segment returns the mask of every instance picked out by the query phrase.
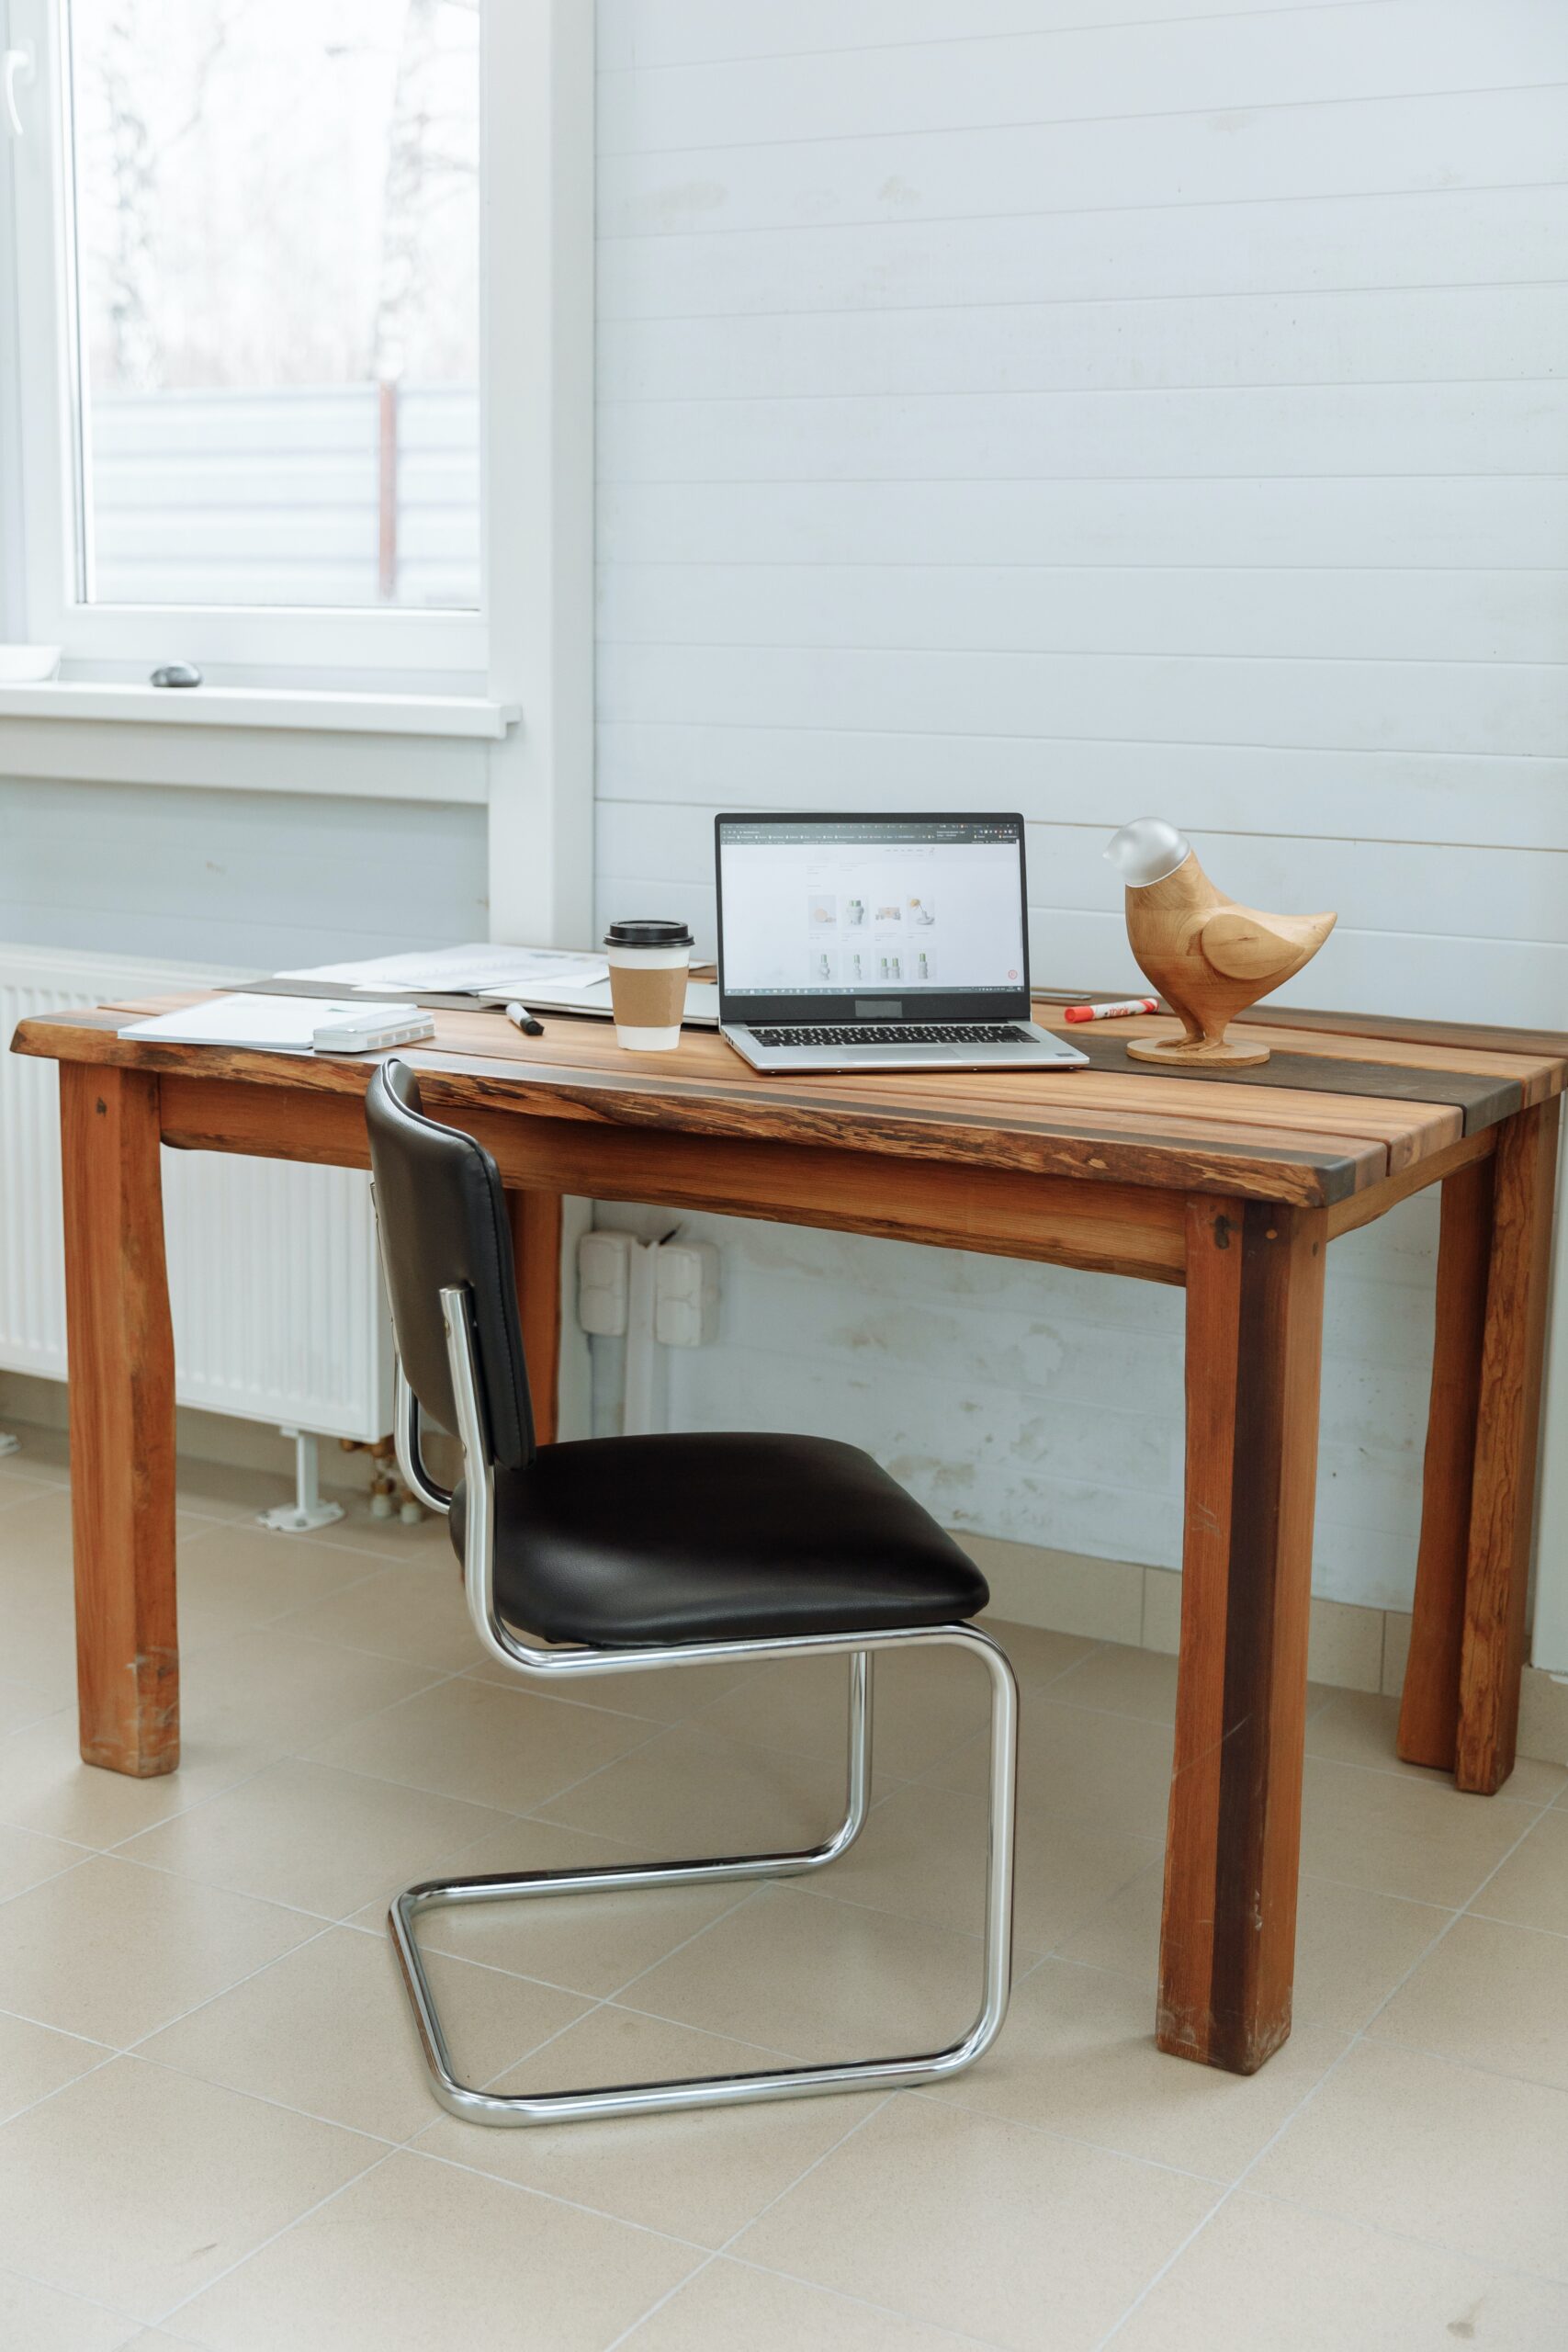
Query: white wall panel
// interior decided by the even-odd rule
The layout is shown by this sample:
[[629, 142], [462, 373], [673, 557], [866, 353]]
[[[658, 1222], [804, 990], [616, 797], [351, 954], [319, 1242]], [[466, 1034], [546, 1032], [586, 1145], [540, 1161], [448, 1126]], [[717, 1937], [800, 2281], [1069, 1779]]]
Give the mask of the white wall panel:
[[603, 560], [797, 563], [828, 567], [868, 563], [1188, 565], [1349, 569], [1419, 566], [1561, 570], [1568, 538], [1568, 483], [1562, 478], [1348, 478], [1325, 474], [1315, 480], [1039, 481], [897, 483], [827, 481], [805, 494], [797, 483], [605, 485], [599, 503]]
[[[739, 8], [733, 0], [599, 0], [598, 54], [602, 72], [744, 58], [951, 40], [956, 23], [952, 0], [864, 0], [849, 8], [840, 0], [748, 0]], [[967, 0], [962, 15], [962, 31], [969, 39], [1083, 27], [1124, 14], [1121, 0]], [[1138, 15], [1145, 22], [1183, 18], [1196, 13], [1216, 16], [1270, 6], [1300, 7], [1304, 0], [1208, 0], [1199, 10], [1192, 0], [1137, 0]]]
[[[1479, 92], [1568, 80], [1568, 15], [1537, 0], [1365, 0], [1365, 5], [1194, 16], [1180, 21], [1080, 26], [980, 40], [932, 39], [867, 48], [603, 74], [599, 134], [604, 153], [728, 144], [742, 125], [752, 142], [855, 138], [870, 131], [987, 130], [1007, 123], [1053, 123], [1186, 111], [1371, 100], [1423, 93]], [[957, 1], [948, 22], [962, 34], [969, 28]]]
[[732, 647], [716, 664], [711, 648], [662, 645], [606, 647], [601, 667], [601, 707], [604, 718], [789, 727], [807, 709], [815, 727], [834, 730], [931, 730], [971, 736], [1033, 734], [1204, 743], [1282, 741], [1308, 748], [1356, 751], [1397, 746], [1472, 753], [1550, 754], [1568, 741], [1568, 672], [1561, 665], [1286, 661], [1214, 657]]
[[609, 322], [601, 334], [600, 390], [610, 399], [761, 398], [1008, 390], [1122, 390], [1519, 379], [1553, 373], [1568, 334], [1568, 294], [1562, 286], [1461, 286], [1196, 296], [1178, 305], [1154, 299], [1102, 303], [1060, 301]]
[[753, 144], [742, 121], [709, 126], [710, 139], [694, 149], [603, 155], [599, 218], [602, 236], [657, 237], [733, 229], [807, 230], [831, 223], [899, 224], [913, 219], [984, 218], [1217, 205], [1228, 206], [1418, 191], [1516, 189], [1562, 180], [1568, 95], [1561, 85], [1492, 89], [1481, 106], [1464, 90], [1303, 107], [1218, 108], [1052, 125], [1046, 139], [1037, 124], [994, 123], [981, 138], [963, 130], [920, 133], [873, 127], [856, 141], [819, 139], [810, 124], [788, 144]]
[[790, 401], [768, 398], [605, 404], [601, 413], [601, 478], [606, 482], [1029, 480], [1049, 467], [1056, 476], [1107, 479], [1319, 475], [1536, 475], [1551, 472], [1568, 450], [1568, 385], [1543, 382], [1476, 385], [1399, 383], [1098, 392], [891, 394]]
[[[600, 895], [606, 914], [655, 901], [712, 937], [711, 817], [720, 807], [1021, 808], [1028, 818], [1034, 967], [1072, 985], [1134, 981], [1104, 837], [1129, 815], [1163, 809], [1188, 827], [1224, 887], [1267, 908], [1337, 907], [1341, 926], [1291, 997], [1441, 1017], [1568, 1025], [1568, 501], [1562, 384], [1568, 357], [1568, 15], [1547, 0], [1357, 0], [1337, 6], [1044, 0], [602, 0]], [[1173, 1566], [1179, 1518], [1180, 1299], [1094, 1277], [723, 1220], [694, 1220], [727, 1250], [722, 1339], [672, 1367], [675, 1411], [693, 1423], [853, 1431], [956, 1525]], [[1423, 1198], [1333, 1255], [1315, 1583], [1323, 1592], [1398, 1607], [1410, 1597], [1430, 1340], [1435, 1204]]]
[[606, 239], [600, 262], [600, 308], [604, 320], [1028, 303], [1182, 299], [1199, 296], [1529, 282], [1559, 275], [1568, 230], [1568, 189], [1551, 185], [1301, 198], [1253, 205], [1228, 201], [962, 218], [666, 234], [649, 253], [637, 235]]
[[1282, 746], [1184, 744], [903, 732], [843, 734], [803, 725], [790, 729], [627, 722], [601, 728], [599, 774], [602, 802], [702, 800], [716, 806], [789, 808], [886, 806], [931, 810], [959, 806], [1018, 808], [1041, 820], [1082, 822], [1085, 811], [1176, 806], [1195, 833], [1256, 831], [1260, 822], [1301, 837], [1435, 840], [1454, 845], [1568, 848], [1568, 760], [1463, 756], [1441, 751], [1322, 752]]
[[820, 568], [742, 564], [691, 566], [621, 563], [606, 575], [601, 594], [601, 642], [1020, 651], [1158, 653], [1433, 662], [1553, 662], [1568, 645], [1568, 574], [1507, 571], [1155, 568], [948, 567], [941, 564]]

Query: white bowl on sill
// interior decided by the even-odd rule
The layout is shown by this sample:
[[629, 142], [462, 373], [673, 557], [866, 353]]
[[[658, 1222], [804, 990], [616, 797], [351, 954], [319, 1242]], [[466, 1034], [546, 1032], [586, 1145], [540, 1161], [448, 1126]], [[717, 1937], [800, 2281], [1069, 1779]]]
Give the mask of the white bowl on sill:
[[62, 650], [62, 647], [18, 644], [0, 644], [0, 684], [44, 683], [53, 678], [59, 667]]

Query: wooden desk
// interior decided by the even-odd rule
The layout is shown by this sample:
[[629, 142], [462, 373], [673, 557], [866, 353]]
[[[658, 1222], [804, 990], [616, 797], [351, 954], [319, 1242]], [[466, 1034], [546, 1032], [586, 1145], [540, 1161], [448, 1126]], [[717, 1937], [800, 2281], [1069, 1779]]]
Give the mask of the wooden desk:
[[[1275, 1046], [1269, 1068], [1216, 1081], [1127, 1064], [1125, 1040], [1173, 1025], [1157, 1020], [1089, 1031], [1095, 1068], [1076, 1073], [761, 1079], [710, 1034], [691, 1033], [675, 1056], [622, 1055], [604, 1025], [552, 1017], [541, 1040], [524, 1039], [495, 1014], [439, 1014], [435, 1042], [412, 1052], [430, 1109], [479, 1136], [511, 1188], [525, 1340], [545, 1436], [551, 1436], [558, 1347], [560, 1195], [651, 1202], [882, 1235], [1186, 1284], [1188, 1436], [1182, 1623], [1157, 2032], [1166, 2051], [1244, 2073], [1258, 2068], [1290, 2032], [1325, 1258], [1329, 1242], [1434, 1182], [1443, 1184], [1434, 1368], [1415, 1623], [1401, 1725], [1401, 1753], [1490, 1793], [1514, 1762], [1533, 1497], [1555, 1143], [1568, 1038], [1278, 1012], [1242, 1027]], [[61, 1063], [82, 1753], [89, 1762], [135, 1775], [171, 1771], [178, 1760], [172, 1344], [164, 1255], [158, 1145], [365, 1167], [362, 1097], [369, 1065], [120, 1042], [115, 1028], [144, 1005], [24, 1023], [15, 1047]]]

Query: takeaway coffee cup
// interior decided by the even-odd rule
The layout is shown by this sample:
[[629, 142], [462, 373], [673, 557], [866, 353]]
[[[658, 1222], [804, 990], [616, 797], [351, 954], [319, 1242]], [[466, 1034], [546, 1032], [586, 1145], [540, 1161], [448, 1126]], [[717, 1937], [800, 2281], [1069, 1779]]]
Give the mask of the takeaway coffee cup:
[[693, 942], [685, 922], [661, 919], [634, 919], [611, 923], [604, 943], [609, 965], [613, 1010], [619, 1046], [633, 1050], [668, 1050], [679, 1046]]

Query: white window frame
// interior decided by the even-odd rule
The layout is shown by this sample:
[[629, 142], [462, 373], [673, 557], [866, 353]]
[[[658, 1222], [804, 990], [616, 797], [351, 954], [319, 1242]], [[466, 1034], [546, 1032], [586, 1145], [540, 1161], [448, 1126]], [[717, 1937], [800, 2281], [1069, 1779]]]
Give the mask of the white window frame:
[[[113, 694], [68, 679], [52, 687], [0, 686], [0, 776], [86, 778], [180, 787], [487, 804], [491, 937], [514, 943], [582, 945], [592, 936], [594, 770], [594, 8], [591, 0], [485, 0], [482, 62], [481, 289], [482, 501], [488, 662], [474, 684], [460, 677], [446, 694], [427, 690], [402, 667], [346, 680], [290, 664], [282, 679], [254, 664], [220, 718], [209, 689], [197, 701], [133, 684]], [[25, 634], [26, 515], [19, 484], [32, 468], [17, 431], [17, 288], [8, 266], [8, 195], [17, 146], [0, 128], [0, 634]], [[0, 24], [18, 41], [48, 0], [0, 0]], [[390, 632], [401, 616], [356, 616]], [[256, 703], [270, 698], [271, 725], [259, 723]], [[37, 84], [20, 97], [36, 119]]]
[[[0, 0], [7, 22], [5, 45], [31, 53], [32, 73], [17, 90], [26, 134], [0, 140], [10, 151], [12, 235], [8, 239], [16, 325], [14, 412], [20, 423], [21, 611], [11, 615], [11, 632], [35, 643], [62, 645], [65, 662], [102, 677], [116, 670], [143, 675], [159, 662], [183, 658], [248, 682], [370, 684], [378, 673], [483, 693], [491, 619], [488, 449], [481, 451], [481, 588], [478, 611], [88, 604], [78, 597], [77, 511], [81, 420], [73, 308], [63, 10], [57, 0]], [[537, 41], [543, 10], [532, 0], [488, 0], [481, 16], [481, 219], [516, 218], [518, 164], [503, 107], [495, 107], [501, 135], [491, 136], [495, 51], [513, 50], [519, 28]], [[485, 325], [480, 413], [504, 413], [510, 387], [491, 371], [489, 254], [481, 255], [481, 318]]]

